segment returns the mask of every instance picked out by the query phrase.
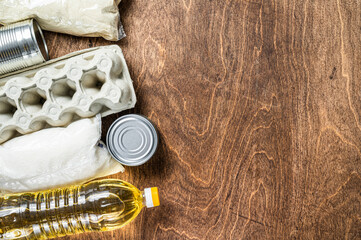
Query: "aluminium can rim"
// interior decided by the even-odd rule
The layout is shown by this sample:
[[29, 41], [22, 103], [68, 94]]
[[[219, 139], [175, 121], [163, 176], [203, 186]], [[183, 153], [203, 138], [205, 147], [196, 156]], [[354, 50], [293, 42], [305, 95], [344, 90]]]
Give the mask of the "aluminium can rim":
[[[44, 35], [40, 26], [38, 22], [34, 19], [30, 19], [31, 30], [33, 39], [36, 44], [37, 49], [42, 56], [44, 60], [45, 61], [46, 61], [50, 59], [48, 49]], [[39, 33], [39, 36], [36, 34]]]

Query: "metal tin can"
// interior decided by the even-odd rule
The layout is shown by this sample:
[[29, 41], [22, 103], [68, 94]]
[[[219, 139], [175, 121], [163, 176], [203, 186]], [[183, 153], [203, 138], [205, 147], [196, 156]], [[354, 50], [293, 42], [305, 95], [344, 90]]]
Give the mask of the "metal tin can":
[[49, 59], [48, 52], [45, 40], [41, 29], [37, 22], [33, 19], [32, 19], [8, 25], [0, 28], [0, 75], [18, 70], [34, 65], [41, 63]]
[[140, 115], [134, 114], [129, 114], [119, 118], [112, 124], [107, 133], [106, 142], [107, 140], [107, 147], [112, 157], [121, 163], [128, 166], [138, 166], [148, 161], [154, 154], [157, 148], [158, 142], [158, 137], [156, 129], [148, 119]]

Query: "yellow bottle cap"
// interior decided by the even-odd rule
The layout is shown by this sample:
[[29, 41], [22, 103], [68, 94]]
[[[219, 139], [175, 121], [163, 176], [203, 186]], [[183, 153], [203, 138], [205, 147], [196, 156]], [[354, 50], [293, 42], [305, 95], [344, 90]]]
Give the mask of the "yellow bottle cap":
[[146, 202], [146, 207], [150, 208], [151, 207], [155, 207], [160, 205], [158, 189], [157, 187], [151, 187], [153, 188], [148, 188], [144, 189], [144, 194]]
[[158, 188], [156, 187], [152, 187], [151, 190], [153, 203], [154, 207], [159, 206], [160, 204], [159, 197]]

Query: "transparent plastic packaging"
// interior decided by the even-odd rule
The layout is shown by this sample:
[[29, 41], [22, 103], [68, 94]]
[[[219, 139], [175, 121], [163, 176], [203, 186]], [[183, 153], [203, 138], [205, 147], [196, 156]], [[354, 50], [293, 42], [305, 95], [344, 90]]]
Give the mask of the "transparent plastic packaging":
[[0, 239], [25, 239], [29, 240], [54, 238], [86, 232], [90, 232], [95, 231], [100, 232], [118, 229], [133, 220], [139, 213], [143, 207], [154, 207], [159, 205], [158, 188], [147, 188], [142, 192], [132, 185], [122, 180], [110, 179], [92, 181], [84, 185], [46, 191], [11, 195], [6, 195], [0, 199]]
[[78, 36], [97, 37], [102, 37], [113, 42], [119, 40], [125, 36], [121, 22], [118, 7], [120, 0], [0, 0], [0, 23], [5, 25], [11, 23], [31, 18], [36, 19], [42, 29], [51, 31], [64, 33]]
[[88, 119], [84, 119], [71, 123], [67, 128], [52, 128], [46, 129], [30, 134], [15, 138], [0, 146], [0, 194], [36, 191], [82, 183], [91, 179], [97, 178], [124, 171], [123, 166], [111, 157], [103, 143], [98, 143], [101, 136], [101, 119], [98, 115], [96, 118]]

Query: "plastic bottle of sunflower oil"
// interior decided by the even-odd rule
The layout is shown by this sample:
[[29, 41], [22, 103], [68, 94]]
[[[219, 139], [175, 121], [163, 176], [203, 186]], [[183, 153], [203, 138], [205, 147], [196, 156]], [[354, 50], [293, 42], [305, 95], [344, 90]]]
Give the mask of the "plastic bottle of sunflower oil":
[[134, 219], [139, 213], [144, 206], [149, 207], [159, 206], [158, 188], [147, 188], [142, 192], [132, 185], [122, 180], [109, 179], [93, 181], [78, 186], [31, 193], [11, 194], [0, 197], [0, 239], [46, 239], [86, 232], [97, 231], [95, 232], [107, 231], [117, 229], [125, 225]]

